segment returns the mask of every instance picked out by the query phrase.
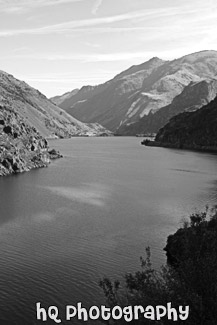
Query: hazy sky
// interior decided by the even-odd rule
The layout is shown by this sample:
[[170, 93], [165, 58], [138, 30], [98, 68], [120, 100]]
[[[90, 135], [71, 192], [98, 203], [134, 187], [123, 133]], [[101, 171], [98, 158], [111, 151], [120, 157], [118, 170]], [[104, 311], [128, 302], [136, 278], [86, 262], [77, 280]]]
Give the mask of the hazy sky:
[[108, 80], [118, 73], [132, 65], [141, 63], [155, 56], [165, 59], [173, 59], [189, 53], [207, 49], [217, 50], [217, 0], [211, 0], [75, 0], [0, 0], [0, 22], [1, 62], [0, 69], [12, 74], [16, 77], [25, 81], [42, 92], [49, 97], [55, 95], [63, 93], [86, 84], [97, 84]]

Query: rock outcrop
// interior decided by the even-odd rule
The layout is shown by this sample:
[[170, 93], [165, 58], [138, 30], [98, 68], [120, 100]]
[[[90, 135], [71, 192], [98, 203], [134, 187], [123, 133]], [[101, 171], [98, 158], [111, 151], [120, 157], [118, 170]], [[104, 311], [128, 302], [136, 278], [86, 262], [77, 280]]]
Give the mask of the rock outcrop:
[[6, 107], [0, 107], [0, 176], [18, 173], [28, 171], [33, 168], [44, 167], [48, 165], [50, 161], [50, 156], [48, 152], [48, 145], [47, 140], [40, 135], [35, 128], [30, 126], [24, 122], [24, 119], [19, 116], [14, 110]]
[[174, 148], [199, 150], [204, 151], [217, 152], [217, 127], [216, 129], [217, 121], [217, 97], [209, 103], [198, 110], [193, 112], [185, 112], [178, 115], [172, 118], [164, 127], [160, 129], [156, 137], [154, 142], [150, 141], [144, 141], [143, 144], [150, 146], [158, 146]]
[[[111, 80], [103, 84], [96, 86], [90, 86], [81, 88], [76, 94], [65, 99], [60, 105], [64, 109], [73, 116], [84, 122], [97, 122], [116, 133], [122, 135], [135, 135], [139, 133], [155, 132], [174, 115], [186, 110], [192, 110], [197, 109], [214, 98], [213, 97], [211, 87], [216, 87], [217, 63], [217, 51], [203, 51], [188, 55], [172, 61], [164, 61], [158, 58], [154, 58], [142, 64], [130, 68], [116, 76]], [[199, 99], [197, 95], [199, 92]]]

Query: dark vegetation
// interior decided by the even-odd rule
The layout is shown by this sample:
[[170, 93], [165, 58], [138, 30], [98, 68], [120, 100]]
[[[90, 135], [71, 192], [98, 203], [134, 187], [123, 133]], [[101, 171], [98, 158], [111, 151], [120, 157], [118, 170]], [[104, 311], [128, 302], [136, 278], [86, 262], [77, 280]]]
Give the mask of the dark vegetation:
[[205, 106], [198, 110], [194, 112], [185, 112], [177, 115], [170, 120], [169, 123], [159, 130], [155, 140], [160, 144], [170, 144], [177, 148], [187, 148], [191, 149], [208, 148], [217, 148], [217, 130], [216, 126], [217, 118], [217, 96], [215, 99]]
[[[141, 258], [141, 269], [134, 274], [126, 274], [124, 278], [124, 284], [122, 285], [117, 281], [114, 282], [107, 278], [100, 281], [100, 286], [104, 292], [108, 304], [111, 308], [117, 305], [122, 306], [137, 305], [141, 305], [145, 307], [149, 305], [155, 306], [160, 305], [166, 306], [167, 302], [172, 302], [172, 306], [177, 309], [179, 305], [184, 306], [189, 305], [190, 310], [188, 319], [184, 321], [179, 320], [175, 322], [176, 324], [197, 325], [217, 325], [217, 214], [216, 210], [209, 211], [208, 208], [203, 212], [194, 214], [190, 216], [190, 220], [184, 222], [182, 227], [174, 234], [168, 237], [165, 249], [167, 256], [167, 266], [162, 266], [160, 270], [156, 270], [152, 267], [151, 258], [151, 252], [149, 246], [146, 250], [146, 259]], [[165, 316], [161, 321], [156, 321], [145, 319], [142, 314], [141, 319], [132, 321], [128, 324], [171, 324], [175, 321], [168, 320]], [[110, 324], [123, 324], [128, 323], [123, 319], [106, 323]]]

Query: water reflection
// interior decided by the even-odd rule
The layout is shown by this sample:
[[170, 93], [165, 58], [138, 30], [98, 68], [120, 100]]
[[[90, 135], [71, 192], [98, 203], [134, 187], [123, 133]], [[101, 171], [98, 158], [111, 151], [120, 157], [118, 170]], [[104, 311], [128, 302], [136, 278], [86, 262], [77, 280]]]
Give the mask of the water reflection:
[[95, 206], [103, 207], [105, 204], [106, 198], [107, 198], [109, 194], [109, 190], [108, 186], [92, 183], [84, 183], [77, 187], [45, 187], [44, 188], [59, 196], [61, 196], [70, 200], [76, 201], [85, 204], [89, 204]]

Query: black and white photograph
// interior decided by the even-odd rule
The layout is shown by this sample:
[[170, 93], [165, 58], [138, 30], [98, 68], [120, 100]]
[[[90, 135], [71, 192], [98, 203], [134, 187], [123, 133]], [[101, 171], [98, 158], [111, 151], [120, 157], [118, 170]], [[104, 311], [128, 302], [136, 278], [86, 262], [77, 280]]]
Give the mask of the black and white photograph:
[[217, 1], [211, 0], [0, 0], [0, 245], [0, 325], [81, 325], [120, 325], [124, 324], [141, 325], [217, 325]]

